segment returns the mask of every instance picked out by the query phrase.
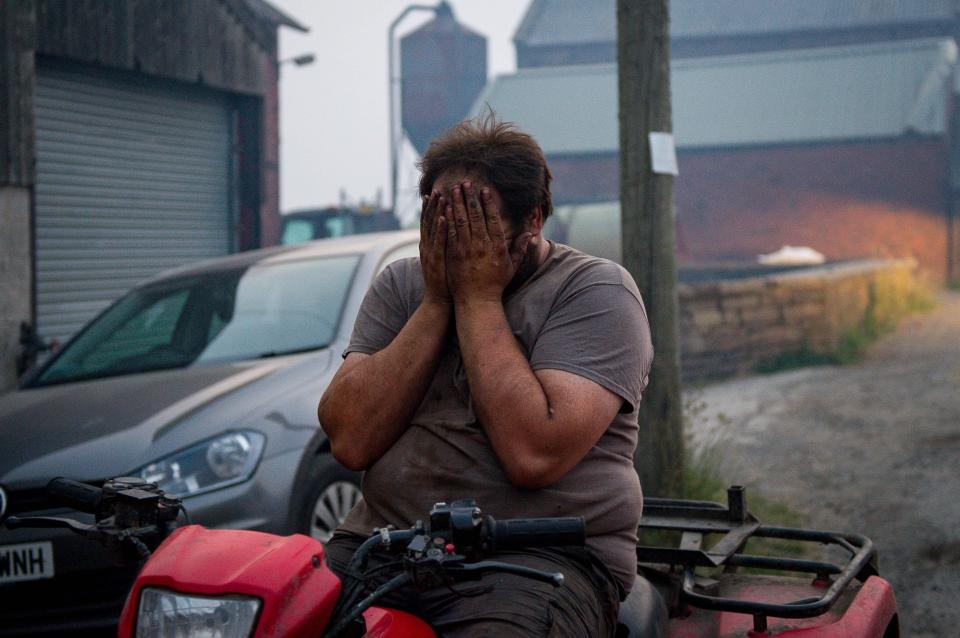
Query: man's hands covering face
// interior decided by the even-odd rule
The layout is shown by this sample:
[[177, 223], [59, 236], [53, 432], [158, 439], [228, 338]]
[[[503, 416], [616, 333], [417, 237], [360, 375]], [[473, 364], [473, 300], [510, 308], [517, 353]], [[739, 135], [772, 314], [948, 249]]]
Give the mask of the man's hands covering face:
[[425, 282], [425, 292], [424, 301], [449, 304], [452, 300], [447, 283], [446, 264], [445, 258], [447, 241], [446, 220], [443, 213], [447, 200], [435, 190], [429, 197], [424, 197], [421, 216], [421, 235], [419, 248], [421, 261], [421, 266]]
[[511, 247], [505, 236], [499, 208], [487, 187], [478, 190], [469, 180], [451, 188], [450, 201], [443, 208], [446, 231], [446, 280], [451, 296], [456, 303], [475, 301], [491, 301], [500, 302], [504, 290], [513, 277], [533, 235], [527, 231], [514, 238]]

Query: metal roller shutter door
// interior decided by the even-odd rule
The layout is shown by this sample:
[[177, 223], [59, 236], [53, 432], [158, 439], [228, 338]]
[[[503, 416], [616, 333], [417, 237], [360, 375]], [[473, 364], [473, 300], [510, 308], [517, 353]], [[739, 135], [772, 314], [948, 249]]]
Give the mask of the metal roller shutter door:
[[223, 255], [231, 251], [231, 113], [227, 96], [186, 86], [175, 88], [133, 77], [106, 75], [88, 69], [39, 67], [35, 95], [37, 173], [35, 195], [36, 281], [37, 329], [44, 338], [65, 339], [133, 285], [162, 270], [200, 259]]

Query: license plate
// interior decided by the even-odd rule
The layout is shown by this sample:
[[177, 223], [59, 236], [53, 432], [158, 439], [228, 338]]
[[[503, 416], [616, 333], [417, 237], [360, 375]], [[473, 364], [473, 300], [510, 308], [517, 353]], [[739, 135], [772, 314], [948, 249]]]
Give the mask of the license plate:
[[54, 576], [53, 548], [51, 541], [19, 544], [0, 546], [0, 584], [49, 578]]

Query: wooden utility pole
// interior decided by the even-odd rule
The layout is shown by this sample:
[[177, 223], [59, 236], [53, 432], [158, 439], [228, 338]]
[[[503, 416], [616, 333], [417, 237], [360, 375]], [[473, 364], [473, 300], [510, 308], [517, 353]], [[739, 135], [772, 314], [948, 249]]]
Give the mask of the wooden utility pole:
[[[649, 133], [672, 133], [668, 21], [669, 0], [617, 0], [617, 6], [621, 193], [623, 264], [634, 278], [644, 298], [650, 322], [655, 355], [648, 385], [639, 410], [640, 437], [635, 462], [645, 494], [653, 496], [679, 496], [682, 488], [683, 432], [678, 343], [673, 174], [654, 171]], [[669, 153], [657, 156], [670, 158]]]

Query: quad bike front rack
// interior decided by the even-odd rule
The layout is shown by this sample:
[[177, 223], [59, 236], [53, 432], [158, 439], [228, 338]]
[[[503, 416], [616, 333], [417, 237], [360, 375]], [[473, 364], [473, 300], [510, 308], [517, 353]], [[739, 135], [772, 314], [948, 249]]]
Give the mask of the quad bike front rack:
[[[744, 486], [733, 486], [728, 489], [728, 502], [727, 506], [714, 502], [651, 498], [645, 499], [640, 529], [675, 531], [682, 533], [679, 547], [637, 546], [638, 563], [665, 565], [682, 570], [680, 602], [702, 609], [753, 615], [754, 632], [767, 632], [767, 617], [788, 618], [810, 618], [828, 612], [854, 579], [861, 581], [872, 575], [877, 575], [875, 548], [871, 540], [861, 535], [836, 532], [762, 525], [758, 519], [747, 510]], [[741, 567], [814, 574], [817, 581], [829, 585], [822, 596], [805, 598], [787, 603], [774, 603], [721, 597], [694, 591], [698, 581], [696, 567], [735, 569]], [[822, 561], [772, 556], [749, 555], [741, 553], [748, 540], [753, 537], [781, 539], [837, 546], [849, 553], [850, 557], [844, 566]], [[724, 534], [719, 540], [707, 549], [703, 548], [704, 536]]]

